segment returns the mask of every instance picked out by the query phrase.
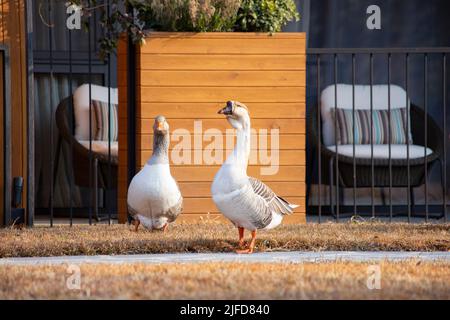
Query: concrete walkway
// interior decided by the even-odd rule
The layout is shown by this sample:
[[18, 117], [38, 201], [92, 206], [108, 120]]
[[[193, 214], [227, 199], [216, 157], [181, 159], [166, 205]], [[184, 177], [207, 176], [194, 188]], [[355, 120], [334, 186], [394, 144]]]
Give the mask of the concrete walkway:
[[441, 261], [450, 262], [450, 252], [378, 252], [380, 251], [368, 252], [334, 251], [316, 252], [268, 252], [256, 253], [249, 255], [240, 255], [232, 253], [183, 253], [161, 254], [125, 255], [108, 256], [104, 255], [94, 256], [76, 256], [42, 257], [4, 258], [0, 259], [0, 266], [5, 265], [33, 265], [82, 264], [89, 263], [93, 264], [104, 263], [111, 264], [134, 263], [156, 264], [167, 263], [190, 263], [213, 262], [238, 262], [261, 263], [279, 263], [284, 262], [293, 263], [312, 262], [333, 261], [338, 260], [342, 261], [365, 262], [386, 260], [393, 261], [398, 261], [412, 259], [417, 259], [425, 261]]

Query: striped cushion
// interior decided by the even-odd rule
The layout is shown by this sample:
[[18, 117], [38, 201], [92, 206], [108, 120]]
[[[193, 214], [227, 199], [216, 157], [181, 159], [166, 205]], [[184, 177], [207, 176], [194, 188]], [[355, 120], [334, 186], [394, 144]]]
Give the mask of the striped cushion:
[[[337, 144], [371, 144], [371, 133], [370, 128], [372, 123], [373, 140], [373, 144], [389, 144], [389, 114], [388, 110], [372, 110], [373, 120], [371, 124], [370, 110], [355, 110], [354, 119], [355, 117], [355, 134], [353, 135], [353, 109], [339, 109], [333, 111], [333, 115], [337, 112]], [[407, 115], [406, 108], [399, 108], [397, 109], [391, 109], [390, 121], [391, 125], [390, 144], [407, 144], [407, 124]], [[412, 144], [411, 135], [408, 141]]]
[[109, 109], [108, 104], [109, 103], [95, 100], [92, 100], [92, 107], [93, 119], [95, 119], [93, 126], [93, 140], [104, 141], [109, 141], [109, 133], [108, 128], [110, 125], [111, 133], [111, 141], [118, 141], [118, 123], [117, 104], [111, 104], [110, 113], [110, 123], [108, 123], [108, 119]]

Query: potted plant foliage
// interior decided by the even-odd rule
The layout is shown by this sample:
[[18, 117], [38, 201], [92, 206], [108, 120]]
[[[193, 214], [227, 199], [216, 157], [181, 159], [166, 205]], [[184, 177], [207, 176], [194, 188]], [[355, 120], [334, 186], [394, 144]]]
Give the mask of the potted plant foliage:
[[173, 32], [267, 32], [271, 33], [280, 32], [282, 27], [291, 21], [298, 21], [300, 16], [293, 0], [127, 0], [123, 1], [115, 0], [106, 1], [88, 0], [72, 0], [67, 2], [81, 11], [86, 25], [88, 24], [88, 19], [92, 14], [94, 8], [102, 8], [103, 13], [102, 22], [104, 29], [104, 36], [100, 41], [101, 54], [109, 53], [116, 47], [119, 39], [124, 33], [130, 36], [133, 42], [144, 44], [146, 36], [152, 31]]

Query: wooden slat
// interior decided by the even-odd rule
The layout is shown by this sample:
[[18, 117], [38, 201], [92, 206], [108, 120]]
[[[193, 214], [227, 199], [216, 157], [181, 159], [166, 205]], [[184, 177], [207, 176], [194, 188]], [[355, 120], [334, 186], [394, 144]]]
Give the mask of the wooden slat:
[[[260, 172], [260, 167], [254, 166], [248, 166], [248, 173], [249, 175], [264, 181], [304, 181], [305, 177], [305, 166], [285, 166], [279, 167], [279, 170], [277, 174], [272, 176], [266, 175], [262, 176]], [[214, 178], [214, 176], [219, 168], [217, 166], [205, 167], [207, 166], [193, 167], [176, 166], [172, 168], [172, 172], [173, 176], [177, 178], [178, 181], [212, 181]]]
[[118, 209], [119, 223], [125, 223], [127, 220], [127, 205], [126, 198], [124, 197], [119, 196], [117, 200]]
[[[205, 198], [185, 198], [183, 202], [183, 212], [188, 213], [220, 213], [219, 209], [215, 205], [211, 197]], [[291, 203], [299, 205], [294, 212], [305, 212], [305, 198], [299, 197], [286, 197], [285, 199]]]
[[234, 35], [229, 38], [214, 38], [210, 37], [206, 38], [182, 37], [176, 38], [154, 37], [146, 37], [147, 44], [139, 48], [141, 53], [172, 54], [238, 54], [242, 55], [251, 54], [295, 54], [304, 53], [305, 49], [305, 38], [280, 38], [267, 36], [258, 38], [238, 38]]
[[[127, 105], [125, 101], [120, 101], [118, 105], [118, 116], [121, 118], [126, 118], [127, 116]], [[125, 93], [124, 90], [119, 90], [119, 95], [126, 95], [126, 91]]]
[[[195, 150], [179, 152], [178, 150], [168, 152], [171, 165], [203, 165], [222, 164], [226, 158], [232, 151], [231, 149], [227, 150], [215, 150], [213, 154], [204, 150]], [[284, 150], [279, 153], [278, 159], [279, 165], [297, 165], [305, 163], [305, 150]], [[270, 166], [270, 164], [262, 164], [262, 161], [276, 161], [271, 156], [270, 150], [253, 150], [250, 155], [249, 162], [250, 165], [255, 164], [260, 164], [263, 166]], [[143, 167], [152, 154], [152, 150], [138, 150], [137, 160], [139, 165]], [[198, 161], [194, 162], [194, 159], [199, 159]], [[218, 161], [220, 155], [221, 157], [220, 161]], [[263, 159], [268, 158], [268, 160]]]
[[142, 87], [140, 91], [141, 96], [139, 102], [210, 102], [223, 103], [229, 100], [235, 100], [240, 101], [246, 104], [253, 102], [264, 102], [268, 103], [277, 102], [281, 103], [288, 102], [305, 102], [305, 87], [277, 87], [273, 86], [261, 87], [233, 87], [219, 86], [216, 87]]
[[183, 54], [143, 54], [139, 68], [143, 70], [233, 70], [231, 71], [241, 70], [305, 70], [305, 64], [306, 56], [297, 54], [293, 55], [204, 55], [193, 54], [189, 55]]
[[[195, 224], [197, 223], [209, 225], [207, 224], [223, 223], [230, 224], [232, 223], [221, 214], [181, 214], [174, 223], [179, 224]], [[283, 225], [296, 224], [302, 224], [306, 222], [305, 214], [297, 213], [299, 214], [294, 214], [289, 216], [285, 216], [282, 223]]]
[[127, 193], [128, 189], [128, 185], [126, 181], [122, 181], [121, 179], [121, 183], [122, 182], [118, 188], [118, 197], [121, 198], [126, 198]]
[[249, 32], [184, 32], [175, 32], [157, 31], [153, 31], [148, 34], [146, 39], [153, 38], [160, 38], [183, 39], [187, 38], [192, 39], [268, 39], [266, 38], [275, 39], [306, 39], [306, 33], [287, 33], [283, 32], [279, 33]]
[[[142, 118], [147, 118], [151, 119], [161, 114], [170, 119], [224, 119], [224, 116], [217, 113], [218, 110], [224, 106], [225, 102], [219, 103], [186, 103], [182, 102], [174, 103], [141, 103], [140, 107], [137, 111], [137, 117]], [[306, 112], [305, 103], [250, 103], [245, 103], [250, 112], [252, 119], [294, 118], [304, 119]], [[120, 110], [121, 106], [119, 104], [119, 115], [123, 114]]]
[[[127, 57], [126, 53], [121, 53], [117, 55], [117, 68], [119, 72], [122, 71], [122, 72], [126, 70], [127, 66]], [[126, 85], [126, 82], [124, 82], [123, 85]], [[118, 80], [120, 81], [119, 78]]]
[[121, 157], [119, 157], [118, 166], [120, 171], [122, 168], [123, 170], [127, 170], [127, 158]]
[[127, 41], [127, 37], [123, 36], [121, 38], [120, 36], [117, 46], [117, 54], [120, 55], [126, 55], [127, 47], [128, 43]]
[[126, 104], [127, 102], [127, 88], [123, 86], [118, 86], [119, 97], [118, 102], [120, 106], [122, 103]]
[[[267, 185], [276, 193], [280, 196], [285, 197], [300, 197], [304, 195], [306, 186], [304, 182], [266, 182]], [[182, 194], [184, 198], [197, 197], [206, 197], [211, 196], [211, 182], [178, 182]]]
[[[173, 224], [197, 224], [195, 223], [204, 224], [212, 224], [219, 223], [232, 224], [223, 214], [219, 213], [192, 213], [182, 212]], [[303, 212], [296, 212], [296, 213], [284, 217], [281, 225], [297, 224], [306, 222], [305, 215]], [[126, 221], [122, 222], [125, 223]]]
[[[181, 215], [192, 214], [222, 214], [217, 208], [212, 199], [213, 198], [185, 198], [183, 201], [183, 211]], [[305, 213], [305, 198], [300, 198], [293, 197], [285, 199], [291, 203], [299, 205], [295, 210], [293, 214]], [[122, 210], [126, 210], [126, 201], [121, 201], [121, 206], [120, 204]]]
[[231, 225], [231, 222], [225, 218], [222, 214], [190, 214], [182, 213], [176, 220], [174, 223], [177, 224], [211, 224], [222, 223], [220, 224], [226, 223], [224, 224], [230, 223]]
[[[170, 122], [170, 126], [172, 134], [177, 133], [176, 129], [188, 130], [192, 134], [196, 134], [203, 132], [211, 128], [220, 130], [224, 133], [231, 128], [228, 122], [223, 119], [213, 119], [197, 120], [198, 122], [192, 119], [168, 119]], [[305, 121], [300, 119], [278, 119], [256, 119], [252, 120], [252, 128], [257, 130], [264, 129], [270, 130], [271, 129], [279, 129], [279, 134], [292, 134], [296, 133], [303, 134], [306, 132], [305, 125]], [[142, 134], [149, 134], [153, 132], [154, 119], [142, 119], [137, 121], [137, 130]], [[126, 121], [119, 119], [119, 125]]]
[[[265, 183], [277, 194], [282, 197], [300, 197], [304, 196], [306, 186], [304, 182], [292, 181], [294, 182], [284, 182], [286, 181], [279, 182], [269, 181]], [[211, 181], [208, 182], [178, 182], [181, 192], [184, 198], [211, 197]], [[127, 185], [122, 183], [119, 189], [119, 197], [126, 198], [127, 190]]]
[[[305, 134], [281, 134], [278, 136], [279, 142], [279, 150], [285, 150], [304, 149], [305, 147], [306, 138]], [[152, 150], [153, 146], [153, 134], [143, 134], [138, 136], [136, 142], [136, 148], [139, 150]], [[251, 149], [270, 149], [273, 143], [270, 136], [267, 137], [267, 144], [259, 143], [260, 139], [258, 134], [251, 136]], [[203, 136], [196, 135], [191, 137], [191, 148], [196, 150], [199, 149], [203, 149], [212, 142], [210, 141], [204, 141]], [[224, 135], [222, 138], [226, 148], [234, 148], [236, 137], [233, 135]], [[169, 150], [171, 150], [185, 138], [175, 134], [171, 136]], [[119, 144], [121, 144], [121, 150], [126, 150], [127, 137], [124, 133], [119, 136]], [[194, 143], [194, 141], [201, 141], [201, 143]], [[233, 141], [233, 143], [227, 143], [227, 141]]]
[[[305, 166], [301, 165], [294, 166], [280, 166], [276, 175], [261, 175], [261, 166], [248, 166], [248, 175], [262, 180], [265, 182], [275, 181], [282, 182], [301, 182], [305, 181]], [[178, 182], [212, 182], [215, 175], [221, 166], [172, 166], [171, 173]], [[126, 173], [121, 175], [119, 171], [119, 182], [126, 182]]]
[[[291, 86], [305, 86], [305, 71], [236, 71], [217, 71], [213, 70], [203, 71], [155, 70], [141, 70], [140, 74], [142, 86], [186, 86], [191, 87], [195, 86], [210, 87], [217, 86], [238, 87], [245, 86], [251, 83], [251, 86], [276, 86], [280, 87]], [[119, 85], [124, 85], [123, 78], [119, 80]]]

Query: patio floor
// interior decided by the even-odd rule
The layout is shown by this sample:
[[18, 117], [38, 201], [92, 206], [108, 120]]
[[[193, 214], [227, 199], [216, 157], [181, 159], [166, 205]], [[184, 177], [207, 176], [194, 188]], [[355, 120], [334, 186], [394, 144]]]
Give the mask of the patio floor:
[[364, 252], [348, 251], [302, 252], [297, 251], [289, 252], [266, 252], [256, 253], [249, 255], [240, 255], [233, 253], [178, 253], [122, 255], [72, 256], [46, 257], [32, 257], [0, 258], [0, 266], [13, 265], [26, 265], [30, 266], [37, 265], [83, 264], [127, 264], [132, 263], [155, 264], [180, 263], [218, 263], [226, 262], [265, 263], [291, 263], [324, 262], [342, 261], [353, 262], [374, 262], [387, 261], [396, 262], [408, 260], [425, 261], [438, 261], [450, 263], [450, 252], [403, 252], [369, 251]]

